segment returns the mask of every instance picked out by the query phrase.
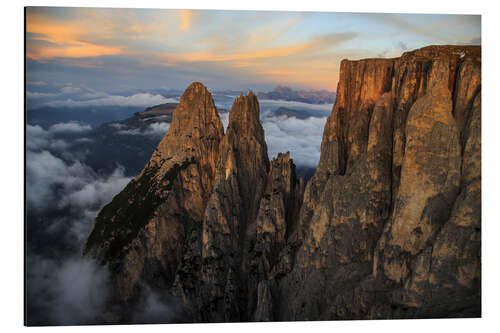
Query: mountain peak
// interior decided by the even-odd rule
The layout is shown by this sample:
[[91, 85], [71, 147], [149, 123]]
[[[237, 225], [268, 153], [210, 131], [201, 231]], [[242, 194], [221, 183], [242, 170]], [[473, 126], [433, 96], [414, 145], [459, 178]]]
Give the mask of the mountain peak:
[[188, 92], [189, 91], [194, 89], [195, 90], [208, 90], [204, 84], [203, 86], [203, 83], [196, 81], [194, 82], [193, 82], [186, 88], [184, 93]]
[[166, 136], [171, 137], [195, 137], [199, 138], [203, 136], [222, 136], [223, 130], [222, 124], [218, 115], [214, 101], [211, 94], [205, 86], [199, 82], [195, 82], [188, 86], [182, 95], [179, 103], [173, 113], [171, 126]]
[[260, 106], [257, 97], [250, 91], [247, 96], [241, 95], [235, 99], [229, 115], [229, 127], [241, 135], [251, 135], [264, 136], [263, 130], [260, 121]]
[[[179, 220], [178, 215], [190, 221], [201, 221], [208, 196], [212, 189], [219, 144], [223, 137], [223, 126], [210, 93], [202, 83], [195, 82], [186, 89], [173, 113], [171, 127], [154, 152], [150, 160], [139, 175], [101, 211], [96, 219], [93, 230], [87, 242], [84, 252], [96, 258], [103, 263], [113, 264], [119, 262], [133, 266], [134, 271], [121, 272], [123, 280], [118, 283], [128, 282], [118, 289], [119, 298], [126, 299], [133, 294], [134, 284], [141, 278], [145, 278], [141, 272], [143, 266], [161, 257], [169, 257], [172, 271], [177, 266], [179, 258], [175, 256], [181, 245], [177, 243], [177, 238], [185, 235], [180, 231], [185, 220]], [[155, 233], [165, 242], [172, 244], [171, 248], [159, 249], [154, 258], [144, 258], [142, 262], [132, 264], [131, 260], [136, 255], [134, 242], [147, 242], [149, 235], [145, 230]], [[163, 232], [167, 224], [170, 232]]]

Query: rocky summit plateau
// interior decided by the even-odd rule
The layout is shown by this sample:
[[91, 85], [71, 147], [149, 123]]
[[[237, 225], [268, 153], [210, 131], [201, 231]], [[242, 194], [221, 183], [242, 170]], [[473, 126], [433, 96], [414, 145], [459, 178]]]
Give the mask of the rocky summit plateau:
[[428, 46], [391, 59], [342, 60], [336, 100], [323, 132], [320, 161], [313, 177], [306, 183], [298, 177], [290, 153], [282, 152], [269, 161], [263, 127], [259, 121], [259, 101], [252, 92], [236, 98], [229, 113], [229, 124], [225, 132], [210, 92], [200, 83], [193, 83], [186, 89], [173, 113], [170, 127], [145, 167], [98, 215], [83, 252], [108, 268], [113, 282], [113, 297], [101, 321], [127, 323], [131, 309], [142, 306], [148, 293], [153, 292], [169, 300], [172, 307], [164, 317], [164, 322], [198, 322], [477, 317], [481, 316], [481, 50], [479, 46]]

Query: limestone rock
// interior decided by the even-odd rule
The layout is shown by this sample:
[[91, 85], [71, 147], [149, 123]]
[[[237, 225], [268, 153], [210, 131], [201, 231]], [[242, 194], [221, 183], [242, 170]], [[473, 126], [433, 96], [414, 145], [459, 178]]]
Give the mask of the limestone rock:
[[[324, 130], [320, 164], [307, 186], [299, 220], [300, 230], [299, 245], [292, 256], [293, 268], [278, 284], [280, 318], [287, 320], [391, 318], [480, 315], [479, 264], [480, 158], [479, 120], [480, 101], [480, 47], [433, 46], [403, 54], [400, 58], [376, 60], [342, 61], [336, 102]], [[438, 295], [448, 295], [452, 301], [443, 303], [449, 306], [438, 306]], [[462, 231], [456, 221], [477, 226]], [[289, 257], [283, 257], [282, 262], [290, 262]]]
[[249, 294], [248, 310], [251, 318], [257, 321], [274, 320], [273, 300], [273, 293], [275, 289], [274, 279], [283, 274], [287, 274], [287, 267], [278, 266], [280, 257], [285, 256], [287, 243], [293, 233], [297, 231], [297, 221], [303, 195], [303, 184], [296, 176], [294, 164], [288, 151], [285, 155], [280, 153], [272, 160], [270, 170], [267, 177], [267, 183], [265, 191], [260, 202], [259, 212], [256, 221], [256, 235], [251, 241], [250, 249], [248, 286]]
[[186, 90], [173, 114], [172, 124], [148, 163], [139, 175], [130, 182], [123, 191], [116, 196], [111, 203], [104, 207], [97, 217], [92, 231], [85, 246], [84, 254], [97, 258], [100, 262], [109, 266], [115, 282], [118, 300], [128, 301], [136, 297], [143, 281], [159, 289], [163, 289], [172, 284], [177, 267], [182, 255], [184, 243], [192, 225], [201, 225], [207, 201], [212, 189], [219, 144], [223, 137], [223, 128], [210, 93], [201, 83], [193, 83]]
[[406, 278], [411, 269], [408, 265], [409, 256], [414, 256], [423, 250], [433, 239], [446, 220], [459, 191], [461, 158], [458, 128], [452, 114], [452, 102], [450, 90], [441, 83], [446, 81], [443, 75], [448, 67], [448, 63], [436, 61], [433, 65], [432, 72], [430, 76], [432, 84], [426, 95], [418, 99], [413, 105], [409, 113], [406, 126], [406, 138], [405, 151], [401, 174], [400, 185], [396, 197], [389, 232], [385, 234], [381, 244], [385, 245], [378, 250], [384, 251], [383, 266], [384, 273], [389, 279], [399, 282]]
[[236, 99], [229, 114], [229, 125], [225, 136], [219, 148], [220, 153], [217, 161], [214, 188], [206, 207], [201, 234], [201, 261], [197, 276], [200, 281], [197, 292], [191, 294], [191, 299], [201, 298], [200, 312], [202, 321], [239, 321], [247, 318], [245, 296], [246, 291], [247, 251], [250, 240], [255, 237], [255, 220], [258, 210], [258, 206], [265, 187], [269, 163], [267, 155], [267, 146], [264, 139], [264, 132], [259, 120], [259, 104], [254, 94], [250, 92], [248, 96], [241, 96]]

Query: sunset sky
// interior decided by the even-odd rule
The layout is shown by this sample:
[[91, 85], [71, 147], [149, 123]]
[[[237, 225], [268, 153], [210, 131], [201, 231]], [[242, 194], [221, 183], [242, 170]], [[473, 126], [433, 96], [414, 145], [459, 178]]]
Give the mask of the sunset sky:
[[151, 89], [184, 89], [191, 81], [200, 81], [214, 89], [254, 89], [258, 91], [268, 90], [279, 84], [289, 85], [295, 88], [336, 90], [340, 60], [345, 58], [390, 57], [399, 56], [402, 52], [433, 44], [481, 44], [481, 16], [451, 15], [428, 15], [290, 12], [216, 11], [145, 9], [49, 8], [39, 7], [26, 9], [26, 43], [28, 92], [50, 95], [52, 90], [70, 87], [74, 89], [86, 88], [109, 93], [128, 91], [133, 92]]

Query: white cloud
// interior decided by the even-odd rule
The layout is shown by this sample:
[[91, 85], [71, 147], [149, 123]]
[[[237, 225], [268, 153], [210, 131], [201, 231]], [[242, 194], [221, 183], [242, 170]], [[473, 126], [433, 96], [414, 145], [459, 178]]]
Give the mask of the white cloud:
[[69, 122], [67, 123], [60, 123], [52, 125], [49, 129], [49, 132], [56, 133], [78, 133], [91, 130], [93, 128], [89, 125], [83, 124], [76, 123], [78, 122]]
[[223, 125], [225, 131], [226, 131], [228, 126], [229, 120], [229, 114], [230, 113], [227, 112], [219, 114], [219, 116]]
[[144, 107], [171, 102], [178, 102], [178, 99], [166, 98], [161, 95], [157, 94], [154, 95], [149, 93], [138, 93], [130, 96], [112, 95], [106, 95], [102, 97], [85, 100], [75, 100], [71, 99], [51, 101], [47, 103], [48, 106], [57, 107], [77, 107], [100, 106], [129, 106]]
[[27, 83], [28, 85], [39, 86], [46, 86], [47, 84], [46, 82], [42, 81], [28, 81]]
[[126, 129], [120, 130], [117, 132], [116, 133], [120, 135], [145, 135], [144, 132], [141, 132], [140, 129], [136, 128], [132, 129]]
[[170, 124], [165, 122], [156, 122], [151, 124], [142, 132], [139, 128], [129, 129], [123, 129], [127, 126], [120, 124], [115, 124], [109, 125], [121, 130], [116, 134], [125, 135], [139, 135], [156, 136], [163, 137], [168, 130]]
[[272, 100], [259, 100], [259, 102], [261, 109], [267, 109], [269, 108], [276, 109], [280, 107], [284, 107], [293, 109], [304, 110], [313, 110], [327, 112], [328, 114], [332, 111], [333, 104], [311, 104], [300, 102], [294, 101]]
[[62, 202], [58, 204], [65, 206], [73, 205], [80, 207], [102, 204], [109, 201], [131, 180], [124, 176], [124, 169], [119, 167], [110, 175], [106, 177], [97, 176], [91, 168], [78, 160], [68, 163], [61, 158], [56, 156], [50, 150], [60, 151], [63, 156], [68, 145], [65, 141], [54, 139], [52, 132], [79, 131], [88, 129], [78, 124], [68, 123], [59, 126], [46, 131], [38, 125], [32, 126], [27, 124], [27, 140], [26, 169], [28, 190], [27, 195], [27, 202], [37, 207], [42, 207], [54, 199], [54, 186], [64, 193]]
[[160, 122], [162, 123], [153, 123], [149, 125], [147, 132], [151, 133], [151, 135], [162, 136], [164, 136], [168, 130], [170, 125], [171, 124], [164, 122]]
[[140, 309], [132, 314], [132, 323], [167, 323], [175, 316], [177, 308], [172, 302], [173, 301], [168, 302], [162, 298], [158, 293], [154, 293], [151, 289], [146, 286], [143, 291], [143, 298], [145, 299]]
[[78, 161], [70, 165], [66, 164], [63, 160], [55, 156], [47, 150], [39, 152], [35, 152], [28, 150], [26, 156], [26, 165], [27, 199], [28, 203], [38, 207], [42, 207], [51, 202], [54, 198], [54, 186], [62, 186], [64, 191], [69, 191], [76, 187], [81, 187], [91, 179], [92, 171], [90, 168]]
[[124, 171], [123, 167], [117, 167], [112, 174], [107, 177], [94, 179], [86, 184], [82, 187], [65, 196], [60, 204], [63, 206], [76, 206], [81, 208], [90, 207], [100, 207], [104, 203], [108, 202], [117, 194], [130, 182], [131, 178], [124, 176]]
[[38, 149], [46, 147], [49, 145], [49, 138], [50, 134], [41, 127], [42, 126], [36, 125], [33, 126], [28, 124], [26, 127], [26, 145], [28, 149]]
[[80, 143], [87, 143], [92, 142], [95, 140], [90, 138], [84, 137], [81, 138], [79, 138], [75, 140], [75, 142]]
[[26, 93], [26, 97], [31, 99], [50, 98], [56, 97], [60, 95], [61, 94], [55, 93], [49, 93], [35, 92], [27, 91]]
[[83, 100], [90, 100], [108, 96], [106, 93], [102, 92], [93, 91], [89, 91], [79, 95], [80, 99]]
[[105, 309], [106, 301], [109, 294], [109, 274], [106, 269], [89, 260], [76, 259], [67, 261], [55, 271], [54, 289], [57, 298], [55, 303], [55, 307], [53, 312], [56, 316], [56, 320], [62, 324], [83, 323], [95, 320], [95, 316], [101, 314]]
[[38, 125], [26, 125], [26, 145], [28, 150], [55, 150], [62, 151], [68, 148], [70, 145], [63, 140], [53, 137], [58, 134], [69, 133], [80, 133], [91, 130], [91, 126], [74, 122], [70, 122], [68, 123], [59, 123], [52, 126], [47, 130]]
[[297, 166], [316, 167], [319, 161], [321, 149], [321, 144], [323, 132], [327, 117], [320, 118], [312, 117], [301, 120], [294, 117], [289, 117], [281, 116], [279, 117], [267, 117], [263, 119], [263, 126], [268, 149], [268, 154], [270, 158], [274, 157], [280, 152], [290, 151], [291, 157]]
[[28, 282], [27, 297], [30, 305], [36, 304], [43, 309], [44, 320], [45, 324], [59, 325], [91, 324], [96, 322], [96, 318], [105, 311], [106, 303], [109, 299], [110, 281], [109, 273], [106, 268], [98, 265], [93, 261], [79, 257], [69, 258], [63, 261], [59, 259], [51, 259], [32, 254], [28, 258]]
[[78, 87], [66, 86], [60, 89], [61, 92], [65, 94], [71, 94], [78, 93], [82, 91], [82, 89]]
[[[319, 161], [321, 150], [321, 144], [323, 132], [327, 117], [331, 111], [331, 106], [306, 104], [309, 107], [319, 111], [323, 116], [317, 116], [304, 119], [297, 119], [296, 117], [278, 116], [273, 116], [272, 109], [263, 109], [261, 103], [261, 123], [264, 129], [268, 152], [270, 160], [280, 152], [285, 152], [290, 151], [291, 157], [297, 166], [316, 167]], [[226, 132], [229, 121], [229, 113], [221, 113], [219, 116]], [[297, 110], [304, 110], [306, 107], [298, 105], [306, 103], [294, 102], [289, 102], [289, 106]], [[279, 101], [277, 105], [282, 106], [282, 104], [287, 102]]]
[[107, 125], [116, 129], [121, 130], [127, 128], [127, 126], [123, 124], [119, 123], [114, 123]]

